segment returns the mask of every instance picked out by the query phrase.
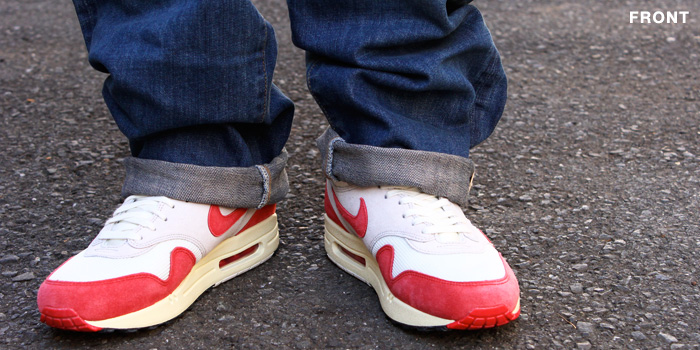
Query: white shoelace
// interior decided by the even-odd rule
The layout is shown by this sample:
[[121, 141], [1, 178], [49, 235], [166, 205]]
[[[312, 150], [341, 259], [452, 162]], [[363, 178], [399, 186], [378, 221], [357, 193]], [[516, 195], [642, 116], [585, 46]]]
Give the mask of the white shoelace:
[[129, 196], [120, 207], [116, 209], [112, 217], [107, 220], [105, 226], [110, 228], [101, 231], [97, 238], [115, 243], [125, 240], [139, 240], [143, 237], [135, 231], [139, 228], [146, 228], [152, 231], [156, 230], [154, 222], [155, 218], [165, 221], [168, 221], [161, 211], [161, 203], [173, 208], [174, 206], [174, 201], [165, 197]]
[[446, 198], [440, 198], [423, 193], [418, 192], [414, 189], [402, 187], [386, 187], [388, 190], [385, 197], [402, 196], [399, 200], [399, 205], [408, 204], [413, 204], [403, 214], [403, 218], [413, 218], [412, 225], [425, 224], [426, 226], [420, 231], [424, 234], [436, 235], [441, 242], [452, 242], [459, 241], [461, 234], [469, 234], [473, 233], [475, 229], [469, 220], [450, 211], [449, 207], [456, 206]]

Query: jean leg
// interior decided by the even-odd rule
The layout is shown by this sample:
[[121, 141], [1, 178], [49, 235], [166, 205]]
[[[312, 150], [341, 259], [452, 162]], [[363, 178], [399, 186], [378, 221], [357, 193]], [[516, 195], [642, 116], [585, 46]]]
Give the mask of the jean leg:
[[[294, 43], [307, 51], [307, 75], [309, 88], [324, 112], [333, 130], [319, 140], [326, 160], [327, 176], [358, 184], [384, 184], [417, 186], [426, 192], [447, 197], [458, 203], [465, 203], [473, 167], [468, 157], [470, 148], [481, 142], [491, 134], [501, 115], [505, 104], [507, 83], [498, 52], [479, 11], [466, 0], [351, 0], [339, 2], [288, 0]], [[360, 170], [368, 163], [379, 167], [370, 174]], [[412, 158], [403, 151], [426, 151], [418, 158]], [[405, 161], [425, 157], [436, 160], [429, 163]], [[424, 168], [428, 164], [443, 164], [437, 168]], [[456, 175], [449, 180], [437, 174]], [[441, 181], [449, 181], [453, 185], [445, 186]], [[396, 149], [388, 154], [385, 149]]]
[[126, 160], [127, 172], [124, 194], [166, 195], [178, 199], [232, 206], [257, 206], [283, 198], [287, 186], [284, 165], [286, 158], [283, 148], [291, 129], [294, 105], [271, 83], [276, 57], [276, 43], [273, 29], [248, 0], [217, 1], [211, 0], [161, 0], [151, 1], [121, 0], [74, 0], [88, 50], [90, 64], [98, 70], [108, 74], [103, 87], [104, 99], [119, 128], [129, 139], [133, 158]]

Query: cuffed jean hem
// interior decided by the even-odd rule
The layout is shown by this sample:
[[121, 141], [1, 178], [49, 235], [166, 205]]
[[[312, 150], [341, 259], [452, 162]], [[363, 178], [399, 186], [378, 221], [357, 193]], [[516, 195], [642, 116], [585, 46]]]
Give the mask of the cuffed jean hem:
[[466, 206], [468, 202], [468, 196], [474, 171], [474, 165], [470, 159], [454, 155], [425, 151], [394, 148], [387, 148], [372, 146], [346, 143], [336, 132], [329, 128], [318, 138], [317, 143], [322, 157], [324, 173], [331, 180], [347, 182], [354, 185], [363, 187], [378, 186], [402, 186], [415, 187], [425, 193], [446, 198], [459, 205]]
[[278, 202], [285, 198], [289, 188], [287, 176], [285, 168], [288, 157], [287, 151], [283, 150], [281, 154], [273, 159], [270, 163], [248, 167], [216, 167], [202, 166], [130, 157], [125, 159], [126, 173], [126, 179], [121, 193], [125, 197], [131, 195], [164, 196], [178, 200], [199, 203], [211, 204], [234, 208], [260, 208], [266, 205]]

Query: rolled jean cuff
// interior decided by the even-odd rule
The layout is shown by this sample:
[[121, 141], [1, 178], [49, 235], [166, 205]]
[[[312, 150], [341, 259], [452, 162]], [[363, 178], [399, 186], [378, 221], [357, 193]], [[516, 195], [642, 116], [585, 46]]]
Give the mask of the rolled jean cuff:
[[281, 154], [273, 159], [270, 163], [248, 167], [218, 167], [202, 166], [130, 157], [125, 159], [126, 173], [126, 179], [121, 193], [125, 197], [131, 195], [164, 196], [178, 200], [198, 203], [211, 204], [234, 208], [260, 208], [269, 204], [275, 203], [285, 198], [289, 188], [285, 167], [288, 157], [287, 151], [283, 150]]
[[473, 162], [468, 158], [453, 155], [434, 152], [394, 148], [387, 148], [372, 146], [346, 143], [336, 132], [329, 128], [318, 138], [317, 143], [322, 157], [324, 173], [330, 180], [347, 182], [357, 186], [365, 187], [376, 186], [402, 186], [415, 187], [425, 193], [446, 198], [459, 205], [466, 206], [468, 202], [468, 196], [474, 172]]

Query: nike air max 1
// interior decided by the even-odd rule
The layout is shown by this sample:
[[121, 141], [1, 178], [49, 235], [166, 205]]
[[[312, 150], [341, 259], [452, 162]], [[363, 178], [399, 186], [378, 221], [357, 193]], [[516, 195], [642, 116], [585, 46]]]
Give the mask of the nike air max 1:
[[131, 196], [119, 207], [87, 249], [72, 257], [52, 273], [42, 284], [38, 293], [38, 304], [41, 315], [41, 321], [53, 327], [79, 331], [98, 331], [102, 329], [129, 329], [153, 326], [168, 321], [185, 311], [206, 289], [219, 284], [260, 264], [272, 256], [279, 243], [277, 220], [274, 205], [258, 209], [234, 209], [179, 201], [163, 197]]
[[372, 286], [378, 294], [382, 308], [389, 318], [401, 324], [422, 329], [481, 329], [502, 325], [516, 319], [520, 313], [519, 286], [513, 271], [483, 233], [471, 224], [457, 205], [444, 198], [438, 198], [407, 187], [381, 187], [361, 188], [344, 183], [327, 181], [325, 201], [325, 248], [330, 259], [347, 272]]

